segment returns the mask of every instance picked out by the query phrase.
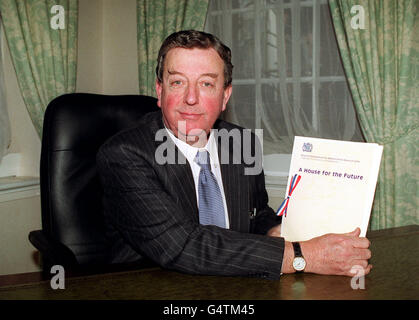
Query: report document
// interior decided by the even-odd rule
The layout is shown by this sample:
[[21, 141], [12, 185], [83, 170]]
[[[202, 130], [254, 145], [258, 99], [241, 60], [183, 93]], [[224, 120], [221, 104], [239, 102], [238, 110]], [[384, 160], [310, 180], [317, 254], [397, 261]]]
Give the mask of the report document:
[[365, 237], [367, 230], [377, 182], [383, 147], [374, 143], [353, 142], [296, 136], [294, 142], [289, 173], [287, 188], [284, 201], [278, 209], [277, 214], [282, 216], [281, 236], [288, 241], [303, 241], [329, 233], [345, 233], [353, 231], [358, 226], [361, 230], [360, 237]]

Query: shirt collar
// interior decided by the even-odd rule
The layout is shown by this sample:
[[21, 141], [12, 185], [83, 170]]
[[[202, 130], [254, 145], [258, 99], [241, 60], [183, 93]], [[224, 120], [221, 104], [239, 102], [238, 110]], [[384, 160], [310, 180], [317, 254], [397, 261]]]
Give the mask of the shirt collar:
[[211, 130], [209, 138], [206, 145], [204, 147], [200, 148], [195, 147], [191, 146], [184, 141], [177, 138], [166, 126], [165, 128], [168, 133], [170, 137], [174, 142], [175, 144], [188, 160], [190, 163], [194, 163], [194, 160], [198, 151], [204, 150], [208, 151], [210, 155], [210, 159], [213, 164], [219, 164], [218, 154], [218, 150], [216, 141], [213, 130]]

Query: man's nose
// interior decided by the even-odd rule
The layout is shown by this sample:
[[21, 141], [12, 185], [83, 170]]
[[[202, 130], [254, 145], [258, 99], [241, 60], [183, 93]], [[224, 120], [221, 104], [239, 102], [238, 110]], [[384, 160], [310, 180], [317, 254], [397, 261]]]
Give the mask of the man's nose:
[[185, 94], [185, 102], [189, 105], [194, 105], [198, 103], [199, 95], [197, 87], [193, 85], [189, 85], [191, 86], [188, 86]]

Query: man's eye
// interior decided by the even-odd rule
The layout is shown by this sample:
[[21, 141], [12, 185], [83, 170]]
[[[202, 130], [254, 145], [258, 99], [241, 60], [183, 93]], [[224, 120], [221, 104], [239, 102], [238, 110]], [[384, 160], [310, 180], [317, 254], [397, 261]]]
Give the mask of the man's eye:
[[173, 86], [178, 86], [182, 84], [182, 81], [180, 80], [174, 80], [176, 81], [172, 81], [171, 84]]
[[203, 82], [203, 86], [206, 87], [211, 87], [214, 85], [210, 82]]

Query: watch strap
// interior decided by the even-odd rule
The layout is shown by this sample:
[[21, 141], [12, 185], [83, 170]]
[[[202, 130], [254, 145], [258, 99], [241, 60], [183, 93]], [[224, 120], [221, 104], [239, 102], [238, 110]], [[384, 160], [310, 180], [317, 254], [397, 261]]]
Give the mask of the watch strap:
[[295, 257], [303, 257], [300, 244], [298, 243], [300, 242], [292, 242]]

